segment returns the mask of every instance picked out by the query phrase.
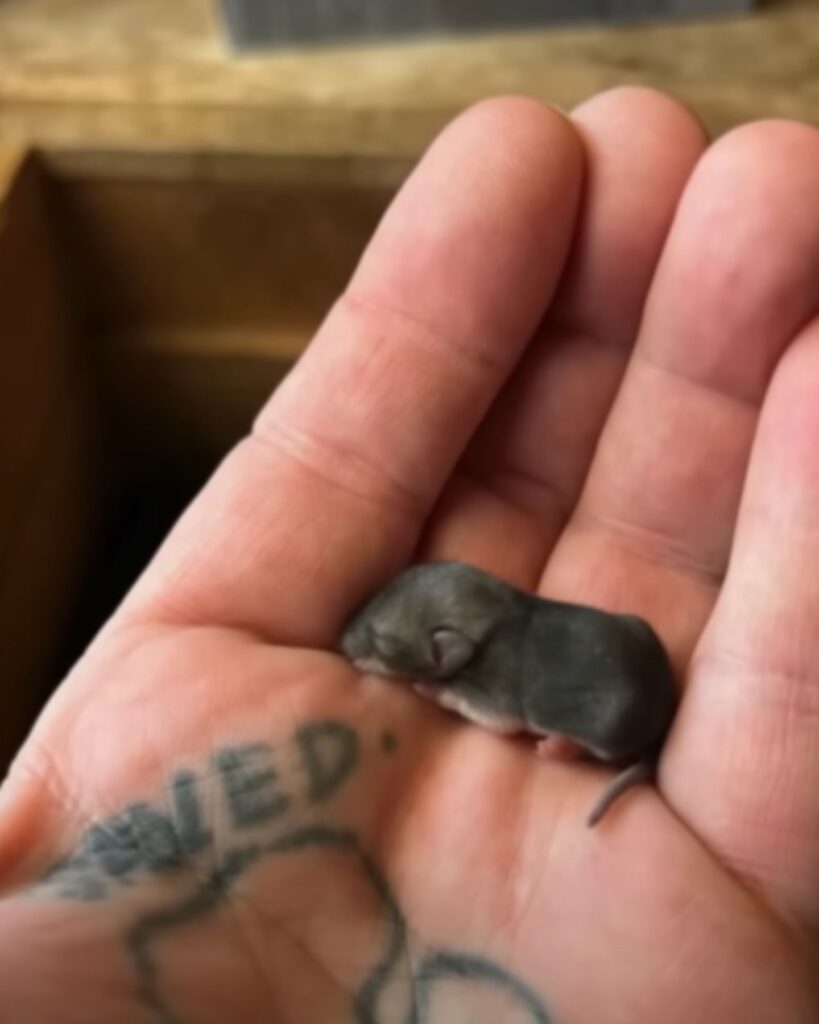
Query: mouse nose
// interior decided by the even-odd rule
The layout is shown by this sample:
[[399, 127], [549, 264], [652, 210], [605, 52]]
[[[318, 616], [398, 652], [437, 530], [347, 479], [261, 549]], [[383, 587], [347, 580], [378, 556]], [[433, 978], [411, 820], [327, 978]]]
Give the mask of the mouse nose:
[[366, 655], [365, 633], [361, 629], [357, 622], [353, 621], [346, 626], [342, 632], [338, 645], [338, 651], [351, 661]]

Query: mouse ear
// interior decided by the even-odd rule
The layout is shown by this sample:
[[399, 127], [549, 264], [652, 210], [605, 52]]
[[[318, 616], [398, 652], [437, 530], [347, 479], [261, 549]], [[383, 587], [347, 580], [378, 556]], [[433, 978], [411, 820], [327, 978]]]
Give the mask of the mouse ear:
[[473, 656], [475, 652], [475, 643], [459, 631], [445, 627], [434, 630], [431, 639], [432, 654], [437, 674], [441, 677], [448, 677], [460, 670]]

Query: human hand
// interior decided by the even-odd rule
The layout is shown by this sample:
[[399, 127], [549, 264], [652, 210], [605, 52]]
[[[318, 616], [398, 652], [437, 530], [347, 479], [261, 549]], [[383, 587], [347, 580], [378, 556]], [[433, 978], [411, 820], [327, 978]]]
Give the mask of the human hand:
[[[0, 794], [0, 1019], [31, 1024], [289, 1022], [380, 1024], [654, 1024], [712, 1020], [727, 1024], [813, 1024], [819, 1017], [819, 630], [819, 443], [819, 292], [819, 134], [803, 125], [770, 122], [740, 128], [708, 149], [694, 120], [665, 96], [621, 89], [592, 99], [568, 119], [527, 99], [497, 99], [466, 112], [435, 143], [394, 203], [343, 297], [296, 368], [173, 531], [160, 553], [46, 708]], [[424, 702], [400, 685], [359, 675], [332, 651], [345, 618], [372, 590], [413, 559], [460, 558], [547, 595], [645, 615], [665, 640], [684, 684], [684, 698], [660, 765], [658, 788], [631, 791], [594, 831], [583, 822], [604, 777], [600, 767], [543, 763], [527, 745], [491, 735]]]

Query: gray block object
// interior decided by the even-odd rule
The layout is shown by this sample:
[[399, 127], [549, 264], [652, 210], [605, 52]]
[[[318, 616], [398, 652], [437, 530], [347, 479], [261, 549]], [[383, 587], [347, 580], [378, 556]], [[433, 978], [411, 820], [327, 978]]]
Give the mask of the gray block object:
[[756, 6], [754, 0], [609, 0], [606, 5], [608, 20], [642, 17], [664, 18], [704, 17], [725, 14], [748, 12]]
[[505, 29], [553, 23], [603, 22], [633, 19], [714, 15], [747, 11], [754, 7], [754, 0], [217, 0], [230, 41], [239, 50], [303, 43], [330, 42], [341, 40], [385, 38], [410, 34], [448, 33], [492, 28]]

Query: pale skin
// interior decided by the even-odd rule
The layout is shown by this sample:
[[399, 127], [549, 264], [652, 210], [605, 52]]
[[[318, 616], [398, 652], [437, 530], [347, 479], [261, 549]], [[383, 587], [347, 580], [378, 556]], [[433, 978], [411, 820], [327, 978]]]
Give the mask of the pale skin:
[[[525, 98], [497, 98], [468, 111], [444, 130], [406, 183], [302, 362], [260, 413], [251, 436], [229, 455], [38, 721], [0, 795], [0, 1018], [29, 1024], [253, 1021], [481, 1024], [485, 1022], [803, 1024], [819, 1020], [819, 295], [819, 131], [792, 122], [749, 123], [709, 145], [695, 119], [667, 96], [629, 88], [596, 96], [567, 116]], [[682, 705], [659, 766], [657, 786], [634, 789], [594, 831], [582, 822], [606, 775], [599, 766], [543, 761], [529, 746], [458, 719], [397, 683], [362, 676], [332, 651], [342, 624], [361, 600], [416, 557], [466, 560], [541, 594], [644, 615], [668, 644], [683, 687]], [[153, 821], [172, 806], [188, 859], [161, 870], [152, 833], [134, 846], [127, 831], [100, 854], [124, 808]], [[45, 884], [36, 884], [63, 857], [70, 861]], [[318, 769], [332, 747], [337, 770]]]

